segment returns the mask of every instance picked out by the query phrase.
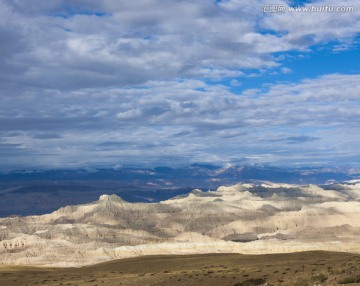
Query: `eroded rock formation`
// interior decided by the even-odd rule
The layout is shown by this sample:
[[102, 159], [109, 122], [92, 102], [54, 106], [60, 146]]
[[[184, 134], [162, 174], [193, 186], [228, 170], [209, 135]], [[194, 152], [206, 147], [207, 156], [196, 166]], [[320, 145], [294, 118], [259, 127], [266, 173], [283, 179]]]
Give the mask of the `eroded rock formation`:
[[310, 250], [324, 250], [360, 252], [360, 182], [355, 181], [344, 184], [324, 187], [315, 186], [285, 185], [268, 183], [260, 185], [240, 184], [228, 187], [221, 187], [214, 191], [203, 192], [197, 189], [187, 195], [158, 203], [129, 203], [114, 195], [102, 195], [98, 201], [83, 205], [64, 207], [50, 214], [36, 216], [0, 218], [0, 264], [14, 265], [80, 266], [120, 258], [152, 254], [173, 254], [218, 252], [263, 253], [288, 252]]

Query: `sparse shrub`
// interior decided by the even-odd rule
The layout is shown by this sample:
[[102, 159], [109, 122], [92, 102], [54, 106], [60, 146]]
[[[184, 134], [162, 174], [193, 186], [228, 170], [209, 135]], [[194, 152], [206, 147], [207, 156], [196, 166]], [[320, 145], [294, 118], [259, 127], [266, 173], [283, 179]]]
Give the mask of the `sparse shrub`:
[[311, 280], [314, 282], [321, 283], [325, 282], [328, 278], [327, 276], [321, 273], [321, 274], [316, 275], [312, 276]]
[[253, 278], [246, 280], [242, 282], [234, 284], [234, 286], [255, 286], [262, 285], [266, 283], [266, 280], [262, 278]]
[[342, 284], [358, 283], [360, 282], [360, 275], [353, 275], [355, 276], [346, 277], [342, 279], [339, 280], [339, 283]]
[[308, 280], [302, 278], [298, 278], [298, 279], [295, 284], [295, 286], [310, 286], [310, 284]]

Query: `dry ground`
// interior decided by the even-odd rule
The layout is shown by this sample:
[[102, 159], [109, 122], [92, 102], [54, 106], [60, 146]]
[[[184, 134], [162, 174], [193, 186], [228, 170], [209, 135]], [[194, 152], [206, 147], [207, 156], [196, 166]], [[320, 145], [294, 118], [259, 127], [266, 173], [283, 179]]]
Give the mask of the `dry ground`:
[[61, 286], [79, 286], [88, 285], [92, 286], [163, 285], [243, 286], [260, 285], [292, 285], [296, 286], [321, 285], [360, 285], [360, 283], [348, 284], [352, 282], [360, 282], [360, 255], [354, 254], [327, 252], [301, 252], [303, 253], [258, 255], [218, 254], [180, 256], [176, 255], [162, 256], [150, 256], [119, 260], [81, 268], [42, 268], [20, 267], [0, 267], [0, 286], [40, 286], [44, 285]]

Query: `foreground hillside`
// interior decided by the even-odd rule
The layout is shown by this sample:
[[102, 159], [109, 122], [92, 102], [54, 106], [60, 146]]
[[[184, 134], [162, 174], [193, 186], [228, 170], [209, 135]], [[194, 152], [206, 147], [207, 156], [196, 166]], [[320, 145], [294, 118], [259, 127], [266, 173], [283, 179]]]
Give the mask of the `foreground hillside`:
[[216, 254], [180, 256], [150, 256], [119, 260], [82, 268], [62, 268], [58, 269], [50, 268], [10, 267], [0, 267], [0, 284], [10, 286], [41, 285], [56, 286], [60, 285], [85, 286], [105, 285], [109, 286], [144, 285], [164, 286], [168, 285], [233, 286], [272, 285], [304, 286], [309, 285], [333, 285], [346, 284], [360, 280], [360, 255], [341, 253], [319, 252], [301, 252], [303, 253], [262, 255]]
[[293, 185], [265, 184], [259, 185], [241, 184], [229, 187], [221, 187], [215, 191], [203, 192], [197, 189], [187, 195], [156, 203], [129, 203], [114, 195], [102, 195], [98, 201], [83, 205], [65, 207], [47, 215], [23, 217], [12, 217], [0, 219], [0, 265], [34, 265], [63, 267], [88, 265], [120, 258], [125, 258], [143, 255], [178, 254], [227, 253], [259, 254], [295, 252], [313, 250], [360, 252], [360, 185], [357, 181], [344, 184], [319, 187], [314, 185]]

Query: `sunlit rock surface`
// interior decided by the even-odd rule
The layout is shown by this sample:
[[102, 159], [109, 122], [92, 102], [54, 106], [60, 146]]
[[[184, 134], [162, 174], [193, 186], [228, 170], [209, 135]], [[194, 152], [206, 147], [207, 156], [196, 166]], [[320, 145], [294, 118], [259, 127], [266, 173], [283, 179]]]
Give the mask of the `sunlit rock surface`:
[[260, 185], [240, 184], [234, 186], [222, 187], [215, 191], [203, 192], [197, 189], [187, 195], [158, 203], [129, 203], [114, 195], [101, 195], [99, 200], [85, 205], [67, 206], [49, 214], [38, 216], [0, 218], [0, 264], [9, 265], [77, 266], [93, 264], [114, 259], [143, 255], [160, 254], [179, 254], [225, 252], [255, 254], [317, 250], [360, 252], [360, 181], [352, 181], [347, 183], [324, 186], [277, 184], [266, 182]]

